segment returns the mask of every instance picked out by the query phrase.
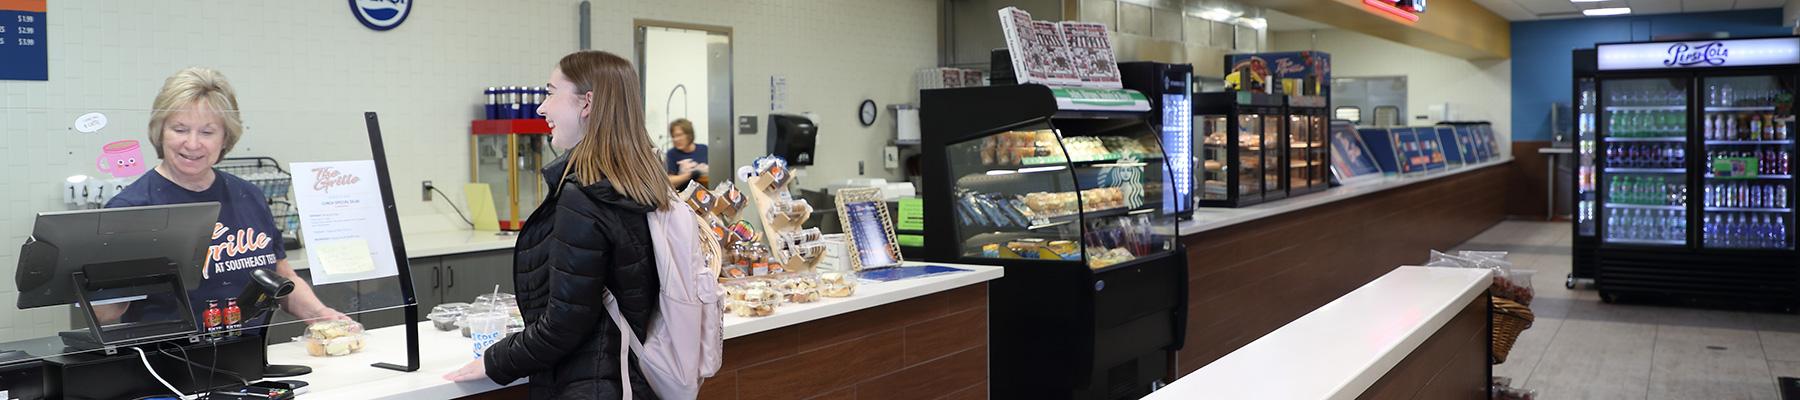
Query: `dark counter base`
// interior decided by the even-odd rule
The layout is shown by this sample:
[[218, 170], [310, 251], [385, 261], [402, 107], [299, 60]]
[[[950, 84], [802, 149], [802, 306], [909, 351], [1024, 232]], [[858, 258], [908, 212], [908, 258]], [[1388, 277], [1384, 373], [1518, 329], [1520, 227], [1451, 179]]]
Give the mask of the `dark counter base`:
[[1507, 189], [1516, 172], [1504, 164], [1463, 174], [1358, 197], [1248, 223], [1182, 237], [1188, 251], [1190, 277], [1189, 314], [1185, 348], [1175, 354], [1174, 377], [1187, 374], [1235, 350], [1402, 265], [1418, 265], [1427, 261], [1429, 249], [1449, 249], [1500, 222], [1506, 216]]
[[1380, 379], [1365, 390], [1357, 400], [1393, 399], [1445, 400], [1466, 399], [1486, 399], [1488, 394], [1486, 388], [1491, 373], [1488, 367], [1490, 321], [1487, 295], [1477, 295], [1455, 316]]
[[725, 360], [720, 372], [704, 383], [699, 399], [808, 399], [884, 399], [987, 398], [988, 366], [988, 283], [981, 284], [729, 340], [725, 344]]

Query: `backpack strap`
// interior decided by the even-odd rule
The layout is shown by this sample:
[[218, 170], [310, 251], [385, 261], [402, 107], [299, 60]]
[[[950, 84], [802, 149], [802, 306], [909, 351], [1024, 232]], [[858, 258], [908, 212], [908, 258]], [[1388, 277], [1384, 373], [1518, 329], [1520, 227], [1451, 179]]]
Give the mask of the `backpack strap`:
[[633, 398], [629, 367], [630, 363], [630, 355], [632, 351], [642, 352], [642, 345], [639, 339], [629, 327], [620, 310], [616, 298], [608, 291], [603, 294], [603, 301], [611, 318], [620, 332], [621, 341], [620, 352], [620, 369], [623, 392], [623, 399], [628, 400]]

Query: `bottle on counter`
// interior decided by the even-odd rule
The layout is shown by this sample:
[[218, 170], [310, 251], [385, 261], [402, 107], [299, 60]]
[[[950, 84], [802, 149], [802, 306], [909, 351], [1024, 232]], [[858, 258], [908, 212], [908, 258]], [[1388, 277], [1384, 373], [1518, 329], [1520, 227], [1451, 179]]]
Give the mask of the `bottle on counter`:
[[202, 314], [204, 333], [212, 333], [217, 332], [222, 328], [223, 320], [223, 312], [220, 308], [217, 300], [207, 300], [207, 308]]

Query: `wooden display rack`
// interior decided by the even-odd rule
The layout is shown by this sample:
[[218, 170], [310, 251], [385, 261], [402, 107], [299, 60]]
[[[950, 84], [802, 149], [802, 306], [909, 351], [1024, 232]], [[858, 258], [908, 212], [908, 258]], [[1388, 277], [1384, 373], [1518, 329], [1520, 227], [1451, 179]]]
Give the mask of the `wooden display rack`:
[[770, 219], [767, 211], [773, 207], [778, 194], [787, 191], [787, 184], [776, 185], [774, 176], [766, 171], [747, 180], [750, 190], [745, 191], [754, 201], [753, 212], [762, 225], [764, 239], [772, 253], [786, 253], [791, 255], [782, 261], [783, 269], [790, 272], [812, 271], [823, 258], [822, 253], [809, 259], [793, 256], [791, 252], [783, 251], [787, 246], [782, 239], [784, 234], [801, 231], [805, 223], [809, 219], [813, 209], [809, 203], [806, 211], [797, 220], [779, 217]]

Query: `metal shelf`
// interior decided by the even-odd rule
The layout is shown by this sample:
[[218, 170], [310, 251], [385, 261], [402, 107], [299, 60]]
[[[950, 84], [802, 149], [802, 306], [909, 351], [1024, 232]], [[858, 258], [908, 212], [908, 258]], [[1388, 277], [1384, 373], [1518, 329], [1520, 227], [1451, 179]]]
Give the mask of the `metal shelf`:
[[1618, 244], [1630, 244], [1653, 245], [1673, 245], [1678, 246], [1687, 244], [1685, 240], [1662, 240], [1640, 239], [1630, 239], [1606, 238], [1607, 243]]
[[1603, 139], [1608, 142], [1687, 142], [1687, 136], [1670, 136], [1668, 137], [1643, 137], [1639, 138], [1633, 137], [1607, 137]]
[[1789, 208], [1765, 208], [1743, 207], [1705, 207], [1703, 211], [1712, 212], [1758, 212], [1781, 213], [1787, 213], [1793, 210]]
[[1609, 111], [1682, 111], [1687, 109], [1686, 105], [1672, 105], [1670, 106], [1608, 106], [1604, 108]]
[[1711, 145], [1761, 145], [1765, 144], [1776, 145], [1792, 144], [1792, 140], [1707, 140], [1704, 144]]
[[1683, 205], [1646, 205], [1628, 204], [1606, 203], [1604, 208], [1637, 209], [1666, 210], [1683, 210], [1687, 208]]
[[1723, 178], [1717, 177], [1711, 174], [1705, 176], [1705, 178], [1710, 179], [1739, 180], [1767, 179], [1776, 180], [1794, 179], [1792, 175], [1760, 175], [1749, 177], [1735, 177]]
[[1612, 173], [1647, 173], [1670, 174], [1684, 174], [1688, 172], [1683, 168], [1603, 168], [1601, 172]]
[[1775, 111], [1775, 106], [1710, 106], [1703, 109], [1707, 112], [1729, 112], [1752, 111]]

